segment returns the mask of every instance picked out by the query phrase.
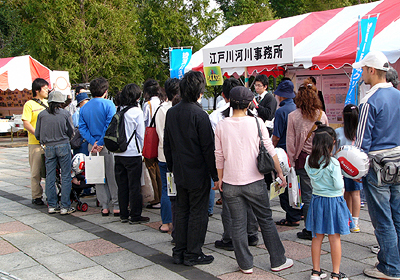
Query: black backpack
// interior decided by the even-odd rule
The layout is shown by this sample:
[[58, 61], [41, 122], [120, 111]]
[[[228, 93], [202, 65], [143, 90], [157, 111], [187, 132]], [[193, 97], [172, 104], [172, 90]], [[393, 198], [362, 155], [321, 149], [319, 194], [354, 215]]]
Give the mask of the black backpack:
[[[124, 114], [134, 106], [128, 106], [122, 110], [118, 111], [113, 117], [106, 131], [104, 138], [104, 143], [107, 149], [111, 152], [118, 153], [125, 152], [134, 135], [136, 134], [136, 130], [133, 132], [128, 141], [126, 136], [125, 129]], [[139, 149], [138, 144], [135, 136], [136, 147], [137, 145], [138, 152], [140, 152]]]

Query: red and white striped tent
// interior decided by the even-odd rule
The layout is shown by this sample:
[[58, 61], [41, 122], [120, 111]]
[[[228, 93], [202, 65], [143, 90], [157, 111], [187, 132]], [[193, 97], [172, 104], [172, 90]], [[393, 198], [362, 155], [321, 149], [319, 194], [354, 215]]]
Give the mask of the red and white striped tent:
[[[338, 69], [346, 65], [351, 65], [356, 59], [358, 36], [358, 18], [370, 15], [379, 14], [376, 28], [370, 50], [381, 50], [388, 58], [390, 63], [395, 64], [400, 56], [400, 0], [384, 0], [370, 3], [357, 5], [326, 11], [309, 13], [292, 17], [251, 24], [231, 27], [204, 47], [203, 49], [220, 47], [238, 44], [252, 43], [294, 37], [294, 62], [291, 66], [308, 68], [320, 70], [332, 68]], [[247, 66], [248, 74], [252, 74], [261, 72], [276, 76], [284, 73], [284, 68], [277, 65]], [[203, 71], [203, 53], [202, 49], [193, 55], [187, 69]], [[222, 69], [223, 73], [230, 75], [237, 74], [241, 75], [246, 71], [244, 67]]]
[[30, 56], [28, 55], [15, 57], [3, 58], [0, 59], [0, 90], [8, 90], [6, 89], [14, 90], [16, 89], [21, 90], [25, 88], [30, 90], [32, 85], [33, 80], [40, 77], [48, 81], [51, 87], [50, 78], [51, 70]]

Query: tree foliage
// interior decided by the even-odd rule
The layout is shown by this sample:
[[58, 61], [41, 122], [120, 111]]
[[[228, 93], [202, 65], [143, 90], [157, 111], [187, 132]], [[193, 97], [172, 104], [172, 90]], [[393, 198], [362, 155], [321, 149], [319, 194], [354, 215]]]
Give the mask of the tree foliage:
[[151, 77], [163, 81], [169, 76], [168, 51], [168, 47], [183, 47], [188, 46], [193, 47], [193, 52], [199, 50], [203, 45], [211, 40], [220, 32], [217, 25], [220, 15], [215, 9], [209, 9], [209, 0], [193, 0], [191, 1], [177, 0], [164, 1], [160, 0], [139, 0], [138, 2], [141, 31], [140, 37], [141, 53], [143, 56], [143, 63], [142, 68], [144, 71], [143, 75], [145, 79]]
[[226, 28], [227, 27], [265, 21], [271, 20], [275, 17], [273, 11], [271, 8], [268, 0], [216, 0], [224, 14]]
[[38, 0], [10, 0], [12, 7], [18, 10], [22, 20], [22, 27], [26, 41], [28, 53], [50, 68], [69, 71], [71, 82], [88, 82], [92, 79], [99, 76], [107, 77], [115, 86], [119, 87], [128, 82], [140, 81], [139, 60], [139, 54], [136, 39], [139, 29], [136, 7], [127, 0], [77, 0], [73, 1], [69, 0], [48, 1]]
[[4, 1], [0, 1], [0, 57], [10, 57], [23, 54], [25, 48], [20, 26], [18, 23], [19, 19], [19, 15], [16, 11], [11, 9]]

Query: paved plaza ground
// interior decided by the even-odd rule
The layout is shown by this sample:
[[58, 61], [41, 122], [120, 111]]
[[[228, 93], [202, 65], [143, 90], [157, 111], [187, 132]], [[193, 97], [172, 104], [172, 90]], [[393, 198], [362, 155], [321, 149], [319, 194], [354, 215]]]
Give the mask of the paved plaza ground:
[[[311, 253], [311, 241], [297, 239], [296, 234], [303, 226], [297, 228], [277, 226], [282, 241], [286, 250], [286, 256], [294, 260], [294, 267], [275, 274], [270, 271], [269, 255], [262, 242], [261, 234], [259, 234], [260, 244], [256, 247], [250, 247], [254, 257], [255, 270], [251, 276], [240, 273], [233, 252], [214, 248], [214, 242], [221, 238], [222, 230], [221, 215], [221, 206], [214, 206], [214, 215], [210, 218], [203, 253], [214, 255], [215, 259], [211, 264], [192, 267], [173, 264], [171, 256], [172, 248], [170, 234], [158, 232], [158, 228], [161, 223], [159, 210], [143, 209], [143, 215], [151, 218], [150, 223], [141, 225], [122, 224], [117, 216], [102, 217], [93, 197], [83, 199], [89, 204], [88, 212], [76, 212], [71, 215], [63, 216], [58, 214], [48, 215], [46, 207], [31, 205], [30, 176], [28, 158], [28, 150], [27, 146], [10, 148], [3, 145], [0, 149], [0, 271], [8, 273], [20, 279], [80, 279], [112, 280], [117, 279], [268, 279], [274, 280], [283, 279], [308, 279], [312, 268]], [[341, 270], [354, 280], [371, 279], [363, 275], [363, 268], [376, 264], [376, 256], [370, 250], [370, 246], [376, 243], [366, 207], [360, 213], [361, 233], [354, 233], [342, 237], [342, 257]], [[323, 270], [332, 271], [328, 239], [324, 238], [321, 266]], [[284, 213], [280, 207], [278, 199], [271, 201], [274, 221], [284, 218]]]

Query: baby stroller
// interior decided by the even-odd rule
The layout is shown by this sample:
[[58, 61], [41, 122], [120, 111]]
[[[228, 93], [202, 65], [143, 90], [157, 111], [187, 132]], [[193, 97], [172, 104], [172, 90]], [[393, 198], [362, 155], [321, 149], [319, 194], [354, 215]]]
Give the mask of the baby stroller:
[[[72, 164], [71, 173], [72, 185], [71, 192], [70, 196], [71, 202], [77, 202], [76, 209], [79, 211], [86, 212], [88, 209], [88, 204], [80, 200], [81, 195], [82, 191], [86, 188], [94, 187], [94, 184], [86, 184], [85, 179], [84, 171], [85, 165], [85, 155], [81, 153], [77, 153], [72, 159]], [[57, 163], [56, 174], [56, 184], [58, 196], [58, 203], [61, 199], [61, 174], [59, 165]]]
[[77, 202], [76, 210], [84, 212], [88, 211], [88, 203], [83, 203], [80, 199], [83, 189], [90, 188], [94, 187], [94, 184], [86, 184], [85, 177], [85, 154], [79, 153], [73, 157], [72, 162], [72, 175], [71, 173], [72, 178], [71, 201]]

